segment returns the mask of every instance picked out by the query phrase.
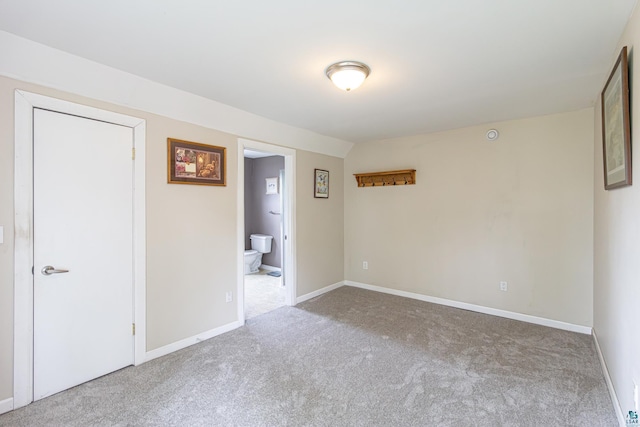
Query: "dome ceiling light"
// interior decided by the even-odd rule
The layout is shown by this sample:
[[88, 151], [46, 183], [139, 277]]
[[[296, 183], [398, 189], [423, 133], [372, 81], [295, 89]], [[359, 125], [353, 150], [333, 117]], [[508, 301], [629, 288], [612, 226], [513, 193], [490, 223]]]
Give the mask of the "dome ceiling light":
[[366, 64], [355, 61], [343, 61], [330, 65], [326, 70], [326, 76], [339, 88], [346, 91], [350, 91], [357, 88], [362, 84], [369, 74], [371, 70]]

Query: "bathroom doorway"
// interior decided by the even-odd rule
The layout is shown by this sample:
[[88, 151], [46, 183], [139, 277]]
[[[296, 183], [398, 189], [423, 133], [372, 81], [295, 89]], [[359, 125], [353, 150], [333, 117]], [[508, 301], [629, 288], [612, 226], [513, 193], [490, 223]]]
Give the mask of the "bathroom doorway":
[[295, 283], [293, 271], [294, 261], [292, 224], [295, 205], [293, 198], [295, 150], [247, 140], [239, 140], [239, 178], [238, 216], [242, 219], [239, 223], [238, 237], [242, 251], [239, 263], [238, 311], [240, 322], [252, 318], [284, 306], [295, 304]]

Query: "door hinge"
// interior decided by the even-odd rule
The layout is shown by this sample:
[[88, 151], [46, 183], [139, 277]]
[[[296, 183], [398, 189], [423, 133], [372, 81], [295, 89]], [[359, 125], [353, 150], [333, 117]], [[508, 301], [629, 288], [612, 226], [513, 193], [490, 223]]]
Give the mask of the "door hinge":
[[135, 160], [135, 148], [132, 148], [132, 160]]
[[135, 323], [132, 323], [132, 335], [135, 335]]

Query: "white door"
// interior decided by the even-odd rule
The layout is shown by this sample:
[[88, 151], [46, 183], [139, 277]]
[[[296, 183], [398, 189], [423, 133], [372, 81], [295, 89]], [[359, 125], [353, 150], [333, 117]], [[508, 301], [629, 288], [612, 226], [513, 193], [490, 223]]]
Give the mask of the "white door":
[[34, 109], [34, 320], [34, 401], [119, 369], [133, 363], [133, 162], [132, 158], [133, 134], [132, 128], [45, 110]]

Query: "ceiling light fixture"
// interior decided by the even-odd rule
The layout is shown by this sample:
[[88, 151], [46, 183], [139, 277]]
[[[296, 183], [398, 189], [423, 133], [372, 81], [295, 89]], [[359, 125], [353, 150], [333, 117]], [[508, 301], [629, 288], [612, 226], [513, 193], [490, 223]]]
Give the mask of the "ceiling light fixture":
[[350, 91], [359, 87], [369, 75], [370, 69], [366, 64], [355, 61], [343, 61], [330, 65], [326, 70], [326, 76], [339, 88], [346, 91]]

